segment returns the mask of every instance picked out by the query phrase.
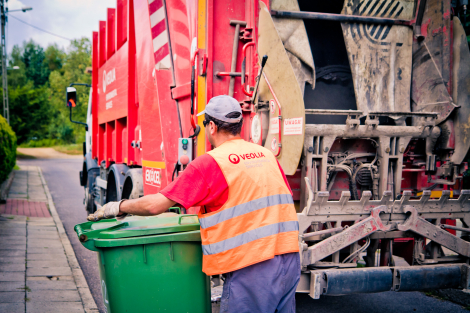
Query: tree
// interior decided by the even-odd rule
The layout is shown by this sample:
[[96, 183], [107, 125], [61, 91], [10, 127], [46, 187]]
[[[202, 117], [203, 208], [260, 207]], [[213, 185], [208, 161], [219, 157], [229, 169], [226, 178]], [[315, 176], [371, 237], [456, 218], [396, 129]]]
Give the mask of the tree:
[[[10, 111], [10, 120], [11, 126], [16, 133], [20, 144], [33, 138], [42, 139], [56, 139], [64, 143], [72, 143], [84, 140], [85, 130], [83, 126], [70, 123], [69, 118], [69, 111], [65, 104], [65, 90], [72, 82], [91, 83], [91, 76], [85, 73], [86, 67], [91, 65], [91, 44], [89, 39], [82, 38], [77, 40], [73, 40], [67, 51], [60, 50], [57, 45], [49, 45], [46, 50], [32, 41], [24, 42], [22, 46], [15, 45], [10, 55], [9, 66], [18, 66], [20, 70], [8, 71]], [[73, 113], [75, 120], [85, 121], [89, 94], [89, 89], [85, 87], [77, 87], [78, 101]]]
[[[83, 141], [85, 137], [85, 131], [84, 126], [70, 123], [69, 118], [69, 110], [65, 104], [65, 95], [66, 87], [73, 83], [77, 82], [91, 84], [91, 76], [85, 73], [86, 67], [91, 66], [91, 41], [84, 37], [77, 40], [73, 40], [68, 50], [61, 69], [53, 71], [50, 75], [49, 82], [51, 93], [50, 103], [58, 114], [54, 118], [50, 127], [51, 135], [64, 141], [72, 142]], [[85, 121], [87, 111], [89, 92], [89, 88], [83, 87], [77, 87], [77, 105], [73, 110], [74, 120], [81, 121]]]
[[33, 138], [43, 138], [47, 137], [48, 127], [49, 122], [52, 116], [51, 108], [48, 101], [49, 93], [47, 86], [41, 86], [34, 89], [34, 84], [32, 81], [28, 81], [28, 83], [22, 86], [19, 85], [14, 88], [9, 88], [10, 118], [10, 125], [17, 135], [17, 139], [19, 144]]
[[15, 45], [10, 56], [9, 67], [18, 66], [20, 70], [14, 70], [8, 71], [10, 118], [10, 125], [17, 135], [18, 142], [19, 144], [34, 138], [47, 138], [48, 126], [52, 113], [48, 98], [49, 94], [48, 86], [46, 85], [50, 72], [48, 64], [44, 62], [46, 55], [41, 47], [32, 41], [24, 42], [22, 47]]
[[35, 44], [33, 40], [31, 40], [23, 44], [23, 51], [21, 59], [25, 66], [26, 71], [26, 75], [28, 79], [33, 81], [35, 87], [43, 85], [47, 82], [50, 74], [49, 68], [45, 62], [45, 53], [42, 47]]
[[58, 48], [57, 44], [52, 45], [48, 46], [45, 52], [45, 57], [43, 63], [43, 65], [47, 67], [48, 68], [50, 72], [57, 70], [60, 70], [62, 67], [66, 57], [66, 53], [62, 50]]

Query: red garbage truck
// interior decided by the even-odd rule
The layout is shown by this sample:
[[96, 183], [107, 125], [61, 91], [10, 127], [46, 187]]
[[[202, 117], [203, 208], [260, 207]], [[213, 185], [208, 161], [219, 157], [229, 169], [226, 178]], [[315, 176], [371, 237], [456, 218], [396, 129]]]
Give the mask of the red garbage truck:
[[[466, 156], [470, 146], [470, 53], [464, 27], [466, 4], [462, 1], [440, 0], [343, 0], [318, 1], [297, 0], [117, 0], [116, 8], [107, 9], [107, 20], [99, 22], [98, 31], [93, 32], [92, 75], [85, 154], [80, 180], [85, 192], [84, 206], [90, 213], [107, 202], [157, 193], [177, 177], [193, 159], [212, 149], [206, 138], [201, 117], [196, 117], [211, 97], [224, 94], [239, 100], [244, 119], [242, 138], [265, 147], [275, 155], [287, 176], [292, 189], [299, 220], [302, 275], [297, 291], [310, 294], [315, 300], [324, 295], [452, 288], [468, 288], [470, 247], [470, 191], [463, 188], [467, 169]], [[68, 87], [67, 100], [71, 110], [74, 99], [74, 87]], [[188, 213], [195, 213], [200, 208], [188, 208]]]

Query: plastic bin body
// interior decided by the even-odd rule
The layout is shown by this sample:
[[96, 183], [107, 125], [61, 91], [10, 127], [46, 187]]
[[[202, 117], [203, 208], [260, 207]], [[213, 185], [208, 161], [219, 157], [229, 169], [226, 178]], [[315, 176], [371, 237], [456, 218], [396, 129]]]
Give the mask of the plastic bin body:
[[[109, 313], [154, 312], [184, 312], [207, 313], [211, 312], [210, 291], [210, 280], [202, 271], [202, 253], [199, 230], [174, 233], [133, 237], [127, 238], [107, 239], [93, 238], [93, 250], [98, 252], [98, 258], [102, 293], [105, 307]], [[87, 233], [81, 229], [82, 233]]]

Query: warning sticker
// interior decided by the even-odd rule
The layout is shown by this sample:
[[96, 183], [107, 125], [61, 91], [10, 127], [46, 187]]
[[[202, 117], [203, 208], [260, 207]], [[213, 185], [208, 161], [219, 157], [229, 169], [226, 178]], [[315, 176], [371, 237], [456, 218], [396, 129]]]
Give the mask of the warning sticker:
[[302, 117], [298, 118], [284, 119], [284, 124], [283, 135], [302, 135], [303, 127], [303, 118]]
[[276, 151], [277, 147], [278, 147], [276, 138], [273, 138], [272, 142], [271, 143], [271, 149], [274, 151]]
[[278, 117], [274, 117], [270, 119], [270, 127], [269, 132], [272, 134], [278, 134], [279, 132], [279, 119]]
[[276, 105], [274, 100], [270, 100], [270, 110], [273, 115], [275, 113], [275, 109]]

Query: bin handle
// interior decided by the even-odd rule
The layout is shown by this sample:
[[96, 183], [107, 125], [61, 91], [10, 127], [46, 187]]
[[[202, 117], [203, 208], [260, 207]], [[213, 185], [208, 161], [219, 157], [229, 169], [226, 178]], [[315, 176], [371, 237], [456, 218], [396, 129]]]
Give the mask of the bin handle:
[[186, 217], [190, 217], [195, 215], [185, 215], [187, 214], [179, 216], [178, 224], [181, 225], [181, 222], [182, 218]]
[[125, 226], [129, 226], [129, 223], [125, 222], [124, 222], [120, 224], [118, 224], [108, 228], [100, 229], [84, 232], [83, 232], [82, 228], [78, 225], [77, 224], [75, 228], [79, 237], [80, 242], [85, 242], [89, 240], [90, 239], [97, 239], [101, 232], [104, 232], [116, 230], [121, 228]]

